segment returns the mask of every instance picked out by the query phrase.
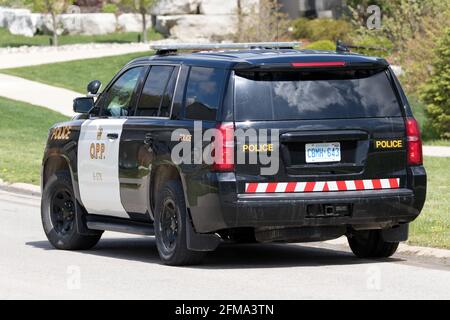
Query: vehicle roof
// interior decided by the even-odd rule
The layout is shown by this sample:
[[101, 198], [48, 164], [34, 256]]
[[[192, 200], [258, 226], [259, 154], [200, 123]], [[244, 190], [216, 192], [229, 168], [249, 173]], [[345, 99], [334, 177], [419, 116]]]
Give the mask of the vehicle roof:
[[143, 57], [132, 60], [129, 64], [138, 64], [154, 62], [163, 63], [171, 63], [228, 68], [232, 68], [239, 64], [254, 65], [300, 62], [310, 62], [343, 61], [350, 63], [377, 63], [386, 64], [385, 60], [381, 58], [373, 57], [352, 53], [345, 53], [333, 51], [315, 50], [276, 49], [252, 49], [250, 50], [205, 51], [192, 53], [176, 53]]

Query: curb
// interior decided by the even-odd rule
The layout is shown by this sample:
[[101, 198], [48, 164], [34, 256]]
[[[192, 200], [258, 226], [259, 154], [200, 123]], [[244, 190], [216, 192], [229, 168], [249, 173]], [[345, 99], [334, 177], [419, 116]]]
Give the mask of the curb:
[[13, 183], [11, 184], [7, 183], [0, 179], [0, 190], [3, 190], [13, 192], [30, 195], [35, 196], [41, 196], [41, 192], [40, 187], [35, 185], [23, 183]]
[[[401, 243], [398, 248], [397, 253], [413, 255], [420, 257], [431, 257], [439, 259], [450, 260], [450, 250], [437, 248], [414, 246], [403, 243]], [[0, 178], [0, 189], [8, 191], [37, 196], [41, 195], [40, 187], [39, 186], [23, 183], [14, 183], [10, 184], [3, 182]], [[323, 242], [325, 244], [342, 247], [343, 246], [347, 246], [347, 241], [345, 237], [340, 237], [340, 238]]]
[[[439, 259], [442, 259], [450, 261], [450, 250], [446, 249], [427, 247], [415, 246], [404, 243], [400, 243], [400, 244], [396, 252], [400, 254], [413, 255], [419, 257], [431, 257]], [[345, 246], [347, 247], [347, 240], [345, 236], [336, 239], [323, 242], [327, 244], [340, 247]]]

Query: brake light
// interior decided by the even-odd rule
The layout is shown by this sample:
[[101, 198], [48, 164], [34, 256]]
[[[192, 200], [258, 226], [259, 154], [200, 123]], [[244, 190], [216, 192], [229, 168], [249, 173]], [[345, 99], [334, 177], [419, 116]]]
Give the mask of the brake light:
[[423, 163], [422, 148], [422, 143], [421, 139], [419, 126], [417, 122], [414, 118], [407, 118], [406, 121], [407, 148], [407, 160], [409, 165], [420, 165]]
[[295, 67], [339, 67], [343, 67], [347, 64], [343, 61], [333, 61], [331, 62], [298, 62], [292, 63], [292, 66]]
[[220, 131], [219, 139], [215, 140], [215, 160], [213, 164], [213, 170], [223, 172], [230, 171], [234, 171], [235, 167], [234, 160], [234, 127], [233, 123], [223, 123], [216, 126], [216, 129]]

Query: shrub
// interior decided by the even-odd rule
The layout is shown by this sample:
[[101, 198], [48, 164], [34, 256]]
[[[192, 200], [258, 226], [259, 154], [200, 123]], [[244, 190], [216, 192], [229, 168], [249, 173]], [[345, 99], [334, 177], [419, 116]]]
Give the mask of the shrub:
[[112, 13], [116, 14], [118, 11], [119, 10], [117, 5], [113, 3], [104, 3], [102, 7], [102, 12], [105, 13]]
[[311, 20], [303, 18], [294, 20], [292, 25], [293, 31], [293, 36], [296, 38], [307, 38], [313, 41], [324, 40], [329, 40], [333, 41], [340, 40], [344, 40], [348, 39], [349, 35], [353, 29], [352, 25], [348, 22], [344, 20], [320, 19], [315, 19]]
[[421, 98], [427, 104], [426, 113], [434, 130], [438, 133], [441, 138], [450, 138], [450, 28], [446, 28], [442, 37], [438, 41], [435, 50], [436, 57], [433, 63], [433, 71], [432, 75], [426, 83], [422, 90]]
[[321, 40], [310, 43], [309, 45], [305, 46], [305, 49], [318, 50], [330, 50], [334, 51], [336, 48], [336, 43], [330, 40]]

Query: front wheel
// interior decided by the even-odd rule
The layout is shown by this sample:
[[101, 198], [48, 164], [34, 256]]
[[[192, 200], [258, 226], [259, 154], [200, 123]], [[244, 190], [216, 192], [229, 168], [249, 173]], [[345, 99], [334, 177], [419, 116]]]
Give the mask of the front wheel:
[[155, 211], [155, 230], [156, 242], [159, 255], [163, 263], [169, 265], [191, 265], [200, 263], [206, 253], [203, 252], [188, 250], [186, 236], [186, 223], [190, 222], [186, 219], [187, 211], [185, 203], [183, 190], [180, 181], [171, 180], [165, 184], [160, 195], [157, 200]]
[[384, 241], [381, 234], [381, 230], [366, 230], [364, 231], [356, 231], [348, 236], [348, 242], [350, 247], [352, 251], [357, 257], [362, 258], [386, 258], [392, 256], [396, 251], [400, 242], [388, 242]]
[[41, 202], [41, 217], [44, 231], [50, 243], [57, 249], [72, 250], [82, 250], [89, 249], [96, 245], [100, 239], [102, 234], [99, 230], [98, 234], [86, 236], [78, 233], [76, 222], [76, 212], [82, 208], [77, 208], [78, 204], [75, 198], [71, 181], [70, 176], [68, 172], [57, 172], [49, 178], [43, 191]]

